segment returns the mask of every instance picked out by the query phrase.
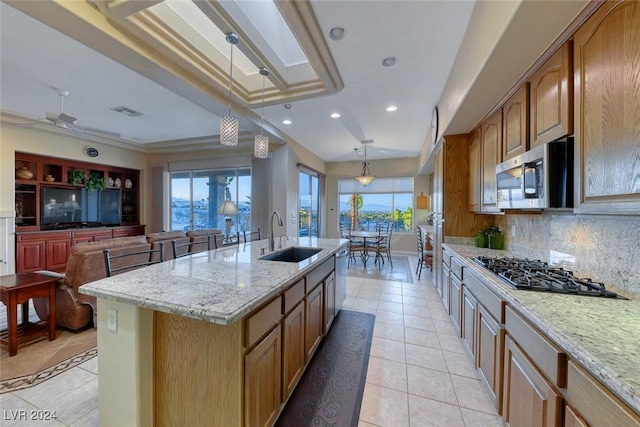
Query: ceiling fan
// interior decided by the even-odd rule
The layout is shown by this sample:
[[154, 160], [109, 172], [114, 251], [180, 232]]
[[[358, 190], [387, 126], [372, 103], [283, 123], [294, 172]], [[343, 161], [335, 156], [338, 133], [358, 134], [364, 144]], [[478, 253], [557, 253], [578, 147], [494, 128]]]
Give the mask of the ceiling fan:
[[60, 97], [60, 112], [48, 112], [44, 115], [47, 122], [23, 123], [16, 125], [18, 126], [27, 127], [36, 126], [44, 124], [56, 127], [57, 128], [62, 129], [81, 139], [87, 139], [93, 136], [98, 136], [114, 138], [120, 138], [120, 134], [116, 132], [107, 131], [99, 129], [84, 127], [76, 124], [77, 118], [64, 113], [64, 100], [70, 93], [64, 89], [54, 88]]

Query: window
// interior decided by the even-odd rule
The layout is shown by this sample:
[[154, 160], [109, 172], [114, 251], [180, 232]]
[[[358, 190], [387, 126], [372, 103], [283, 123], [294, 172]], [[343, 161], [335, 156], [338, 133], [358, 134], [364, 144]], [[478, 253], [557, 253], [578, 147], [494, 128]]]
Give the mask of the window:
[[298, 234], [300, 237], [307, 236], [318, 237], [319, 204], [318, 189], [319, 184], [317, 175], [307, 173], [304, 171], [299, 171], [299, 221], [298, 219], [299, 228]]
[[391, 223], [395, 232], [408, 233], [413, 231], [413, 177], [395, 177], [393, 178], [378, 178], [366, 187], [363, 186], [353, 179], [339, 179], [338, 185], [339, 193], [339, 225], [359, 230], [375, 231], [377, 223], [384, 222]]
[[[231, 217], [231, 234], [251, 230], [250, 218], [251, 214], [251, 170], [247, 168], [237, 169], [199, 171], [171, 172], [171, 231], [184, 231], [211, 228], [218, 228], [226, 232], [226, 216]], [[237, 207], [238, 213], [234, 215], [217, 214], [224, 200], [232, 200]]]

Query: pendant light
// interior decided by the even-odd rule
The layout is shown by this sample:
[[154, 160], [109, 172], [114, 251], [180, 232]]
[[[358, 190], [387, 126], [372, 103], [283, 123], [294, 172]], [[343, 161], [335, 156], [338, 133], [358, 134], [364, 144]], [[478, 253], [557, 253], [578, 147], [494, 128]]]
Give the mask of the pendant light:
[[360, 176], [354, 178], [364, 186], [366, 186], [374, 180], [376, 178], [370, 172], [369, 167], [369, 163], [367, 162], [366, 153], [366, 145], [364, 145], [364, 159], [365, 159], [362, 164], [362, 171]]
[[267, 135], [263, 135], [264, 125], [264, 100], [265, 80], [269, 73], [268, 69], [264, 68], [259, 69], [259, 73], [263, 76], [262, 81], [262, 96], [261, 119], [261, 130], [260, 135], [255, 135], [254, 152], [254, 156], [257, 158], [267, 158], [269, 153], [269, 139]]
[[237, 44], [239, 40], [238, 36], [234, 33], [226, 33], [226, 40], [231, 46], [229, 82], [229, 92], [228, 115], [220, 118], [220, 140], [221, 144], [229, 146], [236, 146], [238, 142], [239, 124], [237, 119], [231, 116], [231, 102], [233, 78], [232, 76], [233, 70], [233, 46]]

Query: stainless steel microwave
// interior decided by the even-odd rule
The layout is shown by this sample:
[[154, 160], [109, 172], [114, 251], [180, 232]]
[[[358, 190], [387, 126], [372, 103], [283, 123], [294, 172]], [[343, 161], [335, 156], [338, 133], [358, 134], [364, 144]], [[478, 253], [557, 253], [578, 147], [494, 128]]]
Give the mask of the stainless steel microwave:
[[530, 209], [573, 208], [573, 137], [567, 137], [559, 140], [541, 145], [496, 166], [497, 190], [497, 201], [499, 209]]

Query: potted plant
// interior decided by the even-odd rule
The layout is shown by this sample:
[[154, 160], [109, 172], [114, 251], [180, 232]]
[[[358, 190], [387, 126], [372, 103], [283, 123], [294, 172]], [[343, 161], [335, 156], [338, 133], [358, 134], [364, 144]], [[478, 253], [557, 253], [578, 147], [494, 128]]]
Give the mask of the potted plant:
[[68, 172], [68, 182], [73, 185], [78, 185], [83, 184], [85, 179], [85, 175], [83, 170], [71, 170], [69, 171]]
[[85, 188], [90, 191], [99, 191], [105, 188], [105, 182], [103, 177], [99, 173], [91, 172], [89, 175], [87, 180], [85, 184]]

